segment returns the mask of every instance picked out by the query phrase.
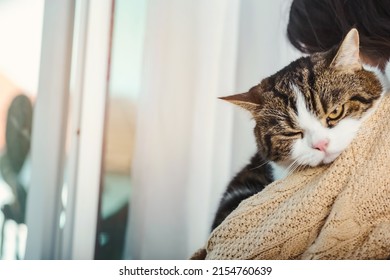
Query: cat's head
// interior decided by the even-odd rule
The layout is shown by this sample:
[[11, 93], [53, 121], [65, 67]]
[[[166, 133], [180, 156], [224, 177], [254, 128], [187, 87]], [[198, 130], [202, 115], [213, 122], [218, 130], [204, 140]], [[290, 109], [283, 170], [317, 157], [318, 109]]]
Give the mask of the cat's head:
[[265, 79], [258, 85], [250, 89], [247, 93], [239, 94], [222, 98], [240, 106], [250, 111], [256, 123], [254, 130], [259, 152], [267, 159], [275, 162], [282, 166], [287, 167], [293, 164], [315, 166], [329, 163], [336, 159], [346, 148], [354, 138], [363, 120], [374, 107], [381, 96], [383, 91], [383, 87], [375, 71], [366, 69], [362, 64], [359, 57], [359, 36], [356, 29], [352, 29], [347, 35], [339, 47], [322, 53], [317, 53], [310, 56], [300, 58], [275, 74]]

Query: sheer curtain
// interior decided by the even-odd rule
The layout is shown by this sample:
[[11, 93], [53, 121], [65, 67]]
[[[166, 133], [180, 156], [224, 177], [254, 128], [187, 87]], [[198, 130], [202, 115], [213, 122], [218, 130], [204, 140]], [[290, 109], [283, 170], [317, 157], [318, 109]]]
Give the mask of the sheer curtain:
[[248, 114], [218, 99], [217, 97], [245, 91], [268, 75], [274, 72], [297, 56], [286, 41], [285, 31], [290, 1], [224, 0], [163, 0], [149, 0], [145, 32], [143, 72], [137, 124], [135, 156], [132, 173], [133, 182], [124, 259], [185, 259], [205, 243], [220, 196], [231, 178], [249, 159], [256, 149], [252, 133], [253, 124]]

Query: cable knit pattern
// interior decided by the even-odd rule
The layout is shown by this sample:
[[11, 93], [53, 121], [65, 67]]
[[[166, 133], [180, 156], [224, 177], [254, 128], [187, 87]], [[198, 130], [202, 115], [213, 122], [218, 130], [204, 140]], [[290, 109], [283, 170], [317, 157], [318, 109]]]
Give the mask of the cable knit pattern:
[[211, 235], [206, 246], [206, 259], [382, 259], [390, 257], [390, 109], [390, 99], [387, 94], [382, 100], [377, 110], [363, 125], [351, 145], [331, 165], [314, 168], [308, 168], [270, 185], [263, 191], [242, 202]]

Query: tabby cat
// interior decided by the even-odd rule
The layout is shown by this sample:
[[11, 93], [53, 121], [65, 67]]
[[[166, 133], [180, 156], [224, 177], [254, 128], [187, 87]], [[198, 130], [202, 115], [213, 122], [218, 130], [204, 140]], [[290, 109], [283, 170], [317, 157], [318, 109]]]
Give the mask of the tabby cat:
[[221, 98], [237, 105], [249, 111], [256, 123], [254, 130], [258, 150], [249, 164], [235, 176], [228, 186], [220, 202], [212, 227], [214, 229], [238, 206], [241, 201], [258, 192], [273, 181], [287, 176], [302, 166], [315, 166], [331, 163], [344, 151], [354, 138], [363, 121], [373, 112], [388, 86], [388, 82], [385, 76], [379, 69], [361, 64], [359, 56], [359, 36], [356, 29], [352, 29], [347, 35], [339, 47], [323, 52], [300, 58], [270, 77], [265, 79], [258, 85], [250, 89], [247, 93], [239, 94]]

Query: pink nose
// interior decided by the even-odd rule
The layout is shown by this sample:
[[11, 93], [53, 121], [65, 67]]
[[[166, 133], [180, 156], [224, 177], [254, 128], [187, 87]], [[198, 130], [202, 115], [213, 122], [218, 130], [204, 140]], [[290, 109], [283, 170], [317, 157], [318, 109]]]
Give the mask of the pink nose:
[[313, 148], [323, 152], [327, 149], [329, 142], [330, 141], [326, 139], [318, 141], [314, 145], [313, 143]]

